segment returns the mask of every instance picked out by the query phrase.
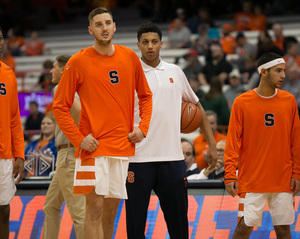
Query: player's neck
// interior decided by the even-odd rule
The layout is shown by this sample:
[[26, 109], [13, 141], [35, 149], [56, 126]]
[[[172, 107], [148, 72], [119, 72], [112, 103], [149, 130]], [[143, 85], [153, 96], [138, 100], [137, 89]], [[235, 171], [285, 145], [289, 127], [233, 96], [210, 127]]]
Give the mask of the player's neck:
[[111, 41], [110, 43], [106, 45], [102, 44], [104, 45], [96, 44], [96, 42], [93, 46], [94, 49], [100, 54], [104, 56], [110, 56], [114, 54], [115, 50], [115, 48]]
[[276, 88], [272, 87], [269, 86], [261, 83], [256, 89], [255, 87], [255, 91], [260, 95], [266, 97], [273, 96], [275, 94]]
[[153, 60], [148, 60], [144, 57], [142, 56], [141, 58], [144, 63], [154, 68], [155, 68], [159, 65], [160, 61], [160, 58], [159, 57]]

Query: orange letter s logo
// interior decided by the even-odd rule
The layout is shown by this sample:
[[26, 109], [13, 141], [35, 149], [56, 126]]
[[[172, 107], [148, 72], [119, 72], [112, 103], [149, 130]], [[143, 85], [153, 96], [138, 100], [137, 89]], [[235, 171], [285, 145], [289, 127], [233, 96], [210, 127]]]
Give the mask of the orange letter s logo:
[[128, 183], [134, 183], [134, 172], [130, 171], [128, 173], [128, 178], [127, 179]]

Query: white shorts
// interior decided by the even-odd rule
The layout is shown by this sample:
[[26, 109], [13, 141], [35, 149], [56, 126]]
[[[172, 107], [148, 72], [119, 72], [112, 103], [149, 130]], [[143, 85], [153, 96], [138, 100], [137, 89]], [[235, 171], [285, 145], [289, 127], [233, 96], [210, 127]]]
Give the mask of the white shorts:
[[[90, 161], [88, 164], [86, 160], [82, 160], [78, 158], [76, 160], [75, 172], [74, 177], [74, 193], [84, 194], [89, 192], [91, 188], [95, 188], [96, 194], [105, 196], [105, 198], [112, 198], [127, 199], [126, 183], [129, 161], [127, 157], [118, 158], [114, 157], [101, 156], [94, 159], [89, 159]], [[88, 191], [84, 190], [88, 188], [90, 189]], [[83, 175], [87, 175], [86, 179]]]
[[246, 193], [245, 198], [244, 195], [240, 195], [239, 204], [239, 210], [238, 215], [239, 219], [244, 217], [244, 221], [246, 225], [250, 227], [257, 226], [261, 226], [262, 216], [266, 202], [268, 202], [268, 204], [272, 220], [274, 226], [279, 225], [290, 225], [294, 223], [295, 217], [294, 204], [294, 200], [293, 193], [281, 192], [283, 193]]
[[11, 201], [16, 191], [16, 188], [14, 179], [12, 174], [13, 172], [13, 159], [0, 159], [0, 205], [8, 205]]

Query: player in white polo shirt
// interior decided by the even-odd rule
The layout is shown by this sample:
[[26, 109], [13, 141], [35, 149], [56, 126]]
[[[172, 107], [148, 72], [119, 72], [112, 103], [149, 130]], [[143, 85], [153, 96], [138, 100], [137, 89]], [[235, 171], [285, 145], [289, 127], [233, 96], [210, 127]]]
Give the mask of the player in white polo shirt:
[[[153, 110], [148, 133], [146, 138], [140, 143], [136, 144], [136, 149], [135, 156], [131, 157], [129, 167], [127, 183], [128, 200], [126, 200], [126, 208], [127, 230], [128, 239], [138, 239], [145, 238], [145, 229], [149, 199], [153, 189], [160, 201], [160, 205], [164, 214], [170, 237], [173, 239], [177, 238], [182, 239], [188, 238], [188, 225], [187, 212], [188, 204], [186, 184], [186, 168], [182, 151], [180, 133], [181, 103], [185, 101], [197, 104], [200, 109], [203, 119], [200, 126], [202, 131], [210, 146], [207, 154], [213, 165], [215, 165], [217, 158], [216, 144], [209, 124], [206, 117], [205, 112], [199, 102], [199, 100], [191, 88], [183, 72], [178, 66], [165, 62], [160, 59], [159, 53], [163, 44], [161, 31], [154, 23], [147, 23], [140, 26], [137, 34], [138, 40], [137, 44], [142, 53], [141, 62], [145, 74], [150, 88], [153, 93]], [[135, 124], [138, 125], [139, 119], [138, 103], [136, 101], [135, 116]]]

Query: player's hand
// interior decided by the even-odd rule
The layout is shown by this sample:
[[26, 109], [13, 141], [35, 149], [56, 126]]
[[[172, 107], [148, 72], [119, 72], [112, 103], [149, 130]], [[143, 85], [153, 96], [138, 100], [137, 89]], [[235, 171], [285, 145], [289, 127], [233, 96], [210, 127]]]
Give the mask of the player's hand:
[[227, 192], [233, 197], [235, 197], [237, 195], [236, 192], [238, 189], [238, 181], [235, 181], [227, 183], [226, 182], [225, 187]]
[[24, 162], [22, 158], [17, 158], [15, 162], [14, 161], [13, 172], [13, 177], [16, 178], [18, 176], [16, 183], [17, 184], [22, 181], [22, 180], [24, 176]]
[[214, 148], [209, 147], [207, 151], [206, 157], [207, 159], [208, 164], [212, 167], [210, 168], [215, 168], [218, 158], [217, 150], [215, 146]]
[[296, 179], [292, 178], [291, 179], [291, 188], [293, 192], [293, 195], [296, 195], [299, 191], [300, 193], [300, 181]]
[[142, 131], [139, 127], [134, 127], [133, 131], [128, 134], [128, 138], [130, 142], [134, 143], [138, 143], [141, 142], [144, 137], [144, 135]]
[[84, 149], [90, 152], [92, 152], [96, 150], [99, 144], [99, 142], [91, 135], [93, 134], [90, 134], [86, 136], [82, 141], [80, 145], [80, 148]]

